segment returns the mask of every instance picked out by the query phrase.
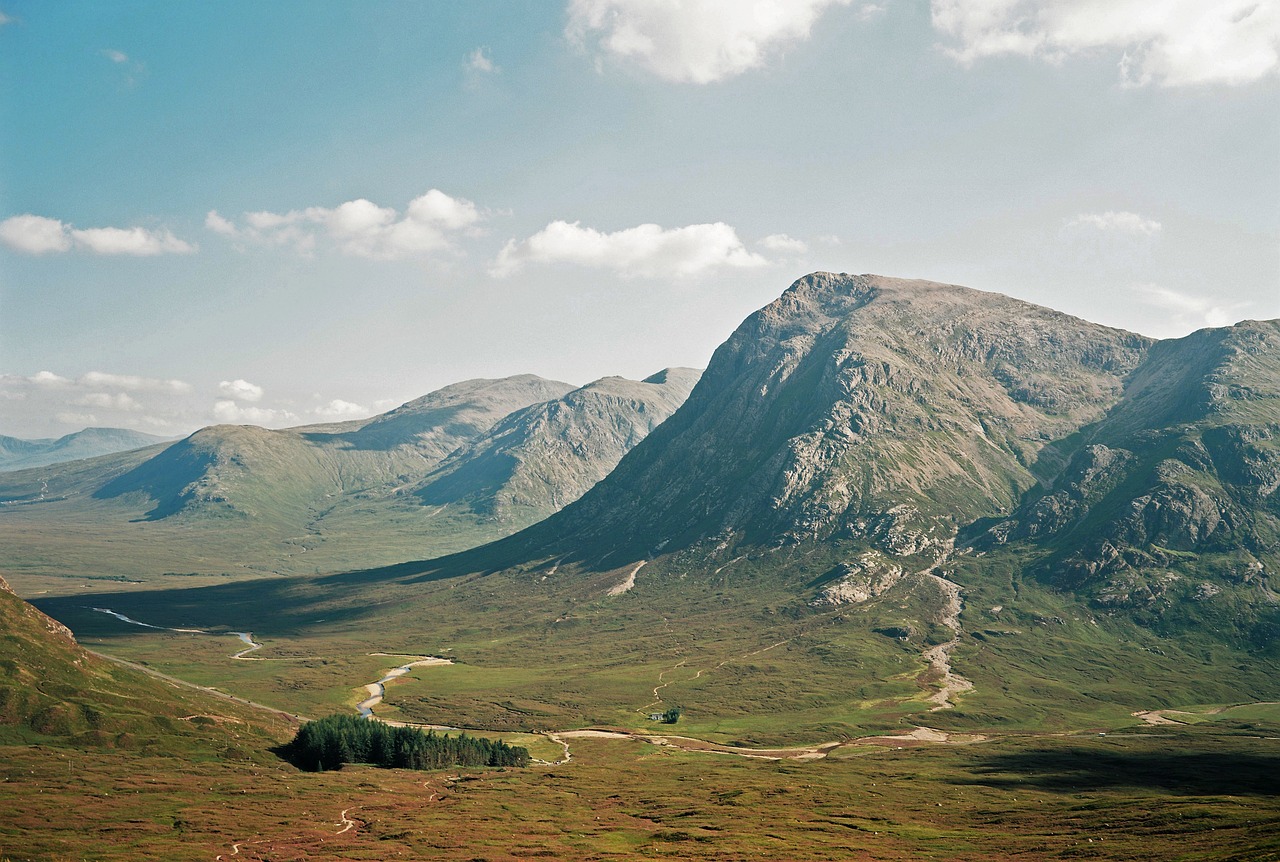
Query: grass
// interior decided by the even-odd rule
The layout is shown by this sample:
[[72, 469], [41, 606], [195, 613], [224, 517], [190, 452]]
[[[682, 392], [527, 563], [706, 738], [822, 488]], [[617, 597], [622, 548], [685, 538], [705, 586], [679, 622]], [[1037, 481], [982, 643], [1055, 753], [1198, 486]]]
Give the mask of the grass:
[[[451, 656], [454, 666], [421, 668], [391, 684], [380, 712], [384, 717], [508, 733], [597, 725], [648, 731], [647, 712], [683, 707], [680, 732], [719, 743], [758, 746], [813, 744], [926, 724], [944, 729], [1049, 732], [1124, 728], [1138, 710], [1280, 699], [1280, 688], [1265, 664], [1213, 642], [1211, 633], [1174, 640], [1114, 617], [1020, 576], [1025, 562], [1010, 554], [959, 558], [949, 576], [964, 587], [963, 634], [952, 655], [953, 668], [976, 685], [952, 710], [933, 712], [926, 698], [936, 690], [921, 653], [952, 634], [934, 622], [940, 598], [928, 581], [908, 581], [862, 606], [810, 607], [805, 600], [848, 549], [799, 546], [745, 556], [713, 577], [709, 573], [742, 555], [728, 549], [710, 561], [689, 551], [652, 561], [640, 572], [635, 589], [616, 598], [604, 595], [631, 567], [599, 574], [564, 565], [550, 578], [545, 565], [510, 571], [441, 577], [423, 565], [312, 578], [283, 578], [194, 589], [109, 593], [42, 600], [42, 606], [71, 625], [86, 644], [177, 676], [306, 716], [353, 709], [365, 686], [398, 662], [369, 653]], [[87, 608], [108, 606], [151, 624], [252, 632], [264, 646], [249, 662], [229, 658], [240, 646], [232, 637], [176, 634], [133, 627]], [[912, 630], [907, 642], [878, 632]]]
[[[1055, 859], [1280, 860], [1280, 808], [1274, 779], [1280, 760], [1276, 747], [1248, 737], [1251, 728], [1186, 728], [1100, 737], [1004, 737], [979, 745], [871, 749], [855, 757], [807, 762], [771, 762], [689, 752], [629, 741], [574, 739], [572, 763], [557, 767], [418, 773], [355, 766], [333, 773], [303, 774], [280, 762], [198, 763], [127, 753], [103, 757], [45, 747], [8, 746], [0, 750], [0, 794], [10, 815], [0, 822], [0, 848], [8, 859], [209, 859], [238, 845], [245, 860], [430, 858], [444, 860], [582, 859], [777, 859], [974, 860]], [[342, 813], [358, 824], [343, 833]]]

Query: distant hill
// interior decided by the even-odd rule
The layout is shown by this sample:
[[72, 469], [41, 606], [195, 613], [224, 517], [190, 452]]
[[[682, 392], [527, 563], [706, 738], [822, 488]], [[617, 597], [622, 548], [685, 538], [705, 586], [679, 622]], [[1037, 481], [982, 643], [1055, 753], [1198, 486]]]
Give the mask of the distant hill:
[[641, 382], [609, 377], [580, 388], [530, 375], [456, 383], [371, 419], [277, 430], [231, 425], [211, 426], [168, 446], [6, 474], [0, 478], [0, 529], [15, 563], [26, 561], [39, 573], [121, 578], [167, 573], [225, 575], [261, 574], [361, 566], [468, 548], [523, 528], [580, 496], [684, 400], [698, 372], [672, 368]]
[[368, 420], [272, 431], [254, 426], [220, 425], [202, 429], [92, 492], [97, 499], [144, 498], [153, 506], [146, 515], [151, 521], [171, 517], [234, 517], [296, 525], [298, 529], [346, 495], [380, 493], [415, 480], [455, 449], [478, 436], [511, 412], [570, 391], [571, 385], [528, 375], [493, 380], [472, 380], [452, 385]]
[[27, 440], [0, 435], [0, 472], [38, 467], [142, 448], [172, 439], [125, 429], [107, 428], [88, 428], [56, 439]]
[[458, 449], [412, 491], [428, 505], [463, 504], [475, 513], [509, 523], [534, 523], [579, 498], [612, 470], [621, 457], [669, 417], [686, 398], [701, 374], [697, 370], [672, 367], [639, 382], [617, 377], [603, 378], [557, 398], [513, 412], [480, 437]]

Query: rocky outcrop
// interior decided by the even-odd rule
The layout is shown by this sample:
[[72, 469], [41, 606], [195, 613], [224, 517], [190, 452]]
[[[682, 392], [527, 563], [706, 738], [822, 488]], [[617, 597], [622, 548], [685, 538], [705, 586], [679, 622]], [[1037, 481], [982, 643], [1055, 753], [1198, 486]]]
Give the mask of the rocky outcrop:
[[877, 551], [872, 550], [864, 553], [855, 560], [841, 564], [832, 574], [835, 580], [823, 586], [819, 593], [809, 604], [816, 607], [863, 603], [888, 591], [905, 577], [906, 571], [901, 565], [893, 562]]

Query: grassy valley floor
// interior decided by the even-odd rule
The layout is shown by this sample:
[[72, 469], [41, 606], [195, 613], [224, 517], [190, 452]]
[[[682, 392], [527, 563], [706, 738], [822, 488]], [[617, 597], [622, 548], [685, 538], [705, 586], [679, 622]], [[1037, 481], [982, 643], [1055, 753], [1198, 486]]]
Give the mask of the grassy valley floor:
[[0, 747], [0, 792], [7, 815], [0, 821], [0, 859], [259, 860], [349, 859], [518, 860], [545, 858], [589, 860], [674, 859], [1027, 860], [1077, 859], [1263, 862], [1280, 858], [1280, 805], [1275, 775], [1280, 774], [1280, 741], [1258, 737], [1280, 732], [1274, 712], [1268, 723], [1217, 722], [1195, 727], [1162, 727], [1104, 736], [1004, 737], [969, 746], [867, 747], [815, 762], [765, 761], [690, 752], [627, 740], [574, 738], [569, 763], [523, 769], [420, 773], [355, 766], [333, 773], [301, 773], [278, 761], [188, 762], [127, 752], [96, 753], [41, 745]]

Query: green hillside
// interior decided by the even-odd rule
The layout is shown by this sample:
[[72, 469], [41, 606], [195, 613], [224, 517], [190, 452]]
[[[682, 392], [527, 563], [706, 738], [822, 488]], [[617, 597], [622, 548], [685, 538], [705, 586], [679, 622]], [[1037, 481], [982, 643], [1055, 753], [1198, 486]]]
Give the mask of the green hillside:
[[0, 475], [0, 533], [13, 551], [6, 562], [24, 590], [66, 592], [103, 579], [144, 587], [181, 576], [183, 583], [216, 583], [228, 579], [317, 572], [399, 561], [429, 550], [443, 555], [513, 533], [577, 498], [684, 400], [698, 373], [675, 368], [640, 383], [611, 377], [577, 389], [530, 375], [455, 384], [369, 420], [281, 430], [225, 425], [205, 428], [174, 445]]

